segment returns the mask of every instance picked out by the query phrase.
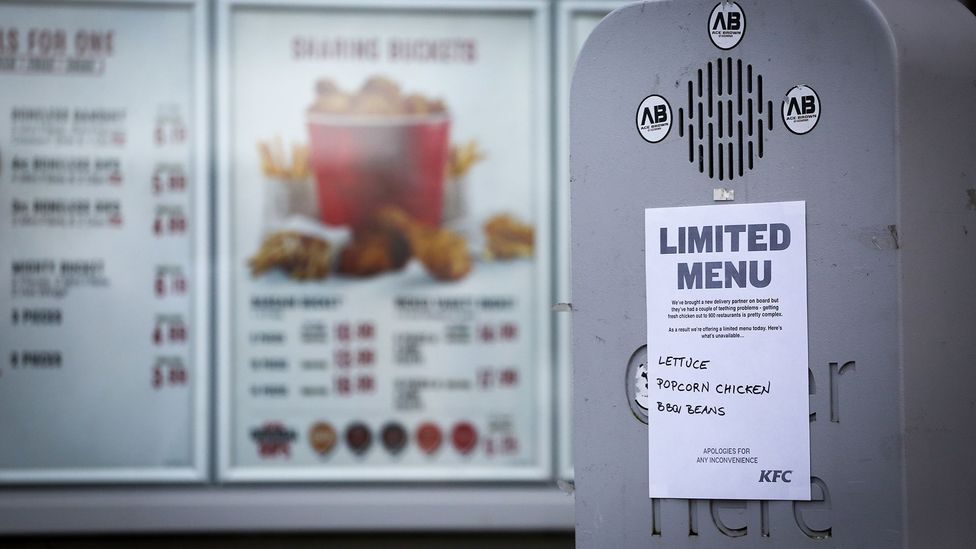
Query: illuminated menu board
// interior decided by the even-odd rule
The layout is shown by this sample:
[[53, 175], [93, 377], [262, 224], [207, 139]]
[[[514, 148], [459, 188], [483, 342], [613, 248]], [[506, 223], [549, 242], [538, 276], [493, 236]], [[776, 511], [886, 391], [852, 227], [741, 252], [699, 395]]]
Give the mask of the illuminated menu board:
[[206, 455], [206, 401], [208, 388], [207, 251], [208, 214], [206, 177], [205, 90], [205, 5], [188, 2], [151, 3], [111, 2], [71, 3], [0, 3], [0, 215], [0, 441], [0, 482], [193, 480], [204, 478]]
[[551, 207], [548, 66], [548, 5], [542, 1], [489, 6], [465, 2], [425, 3], [419, 8], [362, 2], [288, 5], [247, 3], [223, 5], [219, 16], [219, 180], [220, 336], [220, 471], [225, 480], [330, 480], [545, 479], [551, 474], [552, 362]]

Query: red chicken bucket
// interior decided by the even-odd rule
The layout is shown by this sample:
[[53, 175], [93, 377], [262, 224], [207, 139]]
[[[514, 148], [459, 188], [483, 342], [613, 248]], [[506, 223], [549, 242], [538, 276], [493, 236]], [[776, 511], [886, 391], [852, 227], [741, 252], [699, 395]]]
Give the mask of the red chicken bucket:
[[449, 151], [450, 116], [442, 113], [421, 116], [371, 117], [309, 113], [307, 123], [310, 139], [309, 161], [316, 180], [321, 218], [326, 224], [358, 226], [368, 221], [376, 210], [385, 205], [399, 206], [417, 220], [434, 225], [439, 224], [442, 210], [444, 180]]

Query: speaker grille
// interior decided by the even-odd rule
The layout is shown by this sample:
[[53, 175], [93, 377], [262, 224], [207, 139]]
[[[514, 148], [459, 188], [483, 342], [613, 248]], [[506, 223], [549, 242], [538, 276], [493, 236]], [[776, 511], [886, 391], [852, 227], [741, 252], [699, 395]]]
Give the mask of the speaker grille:
[[678, 108], [678, 122], [679, 136], [687, 137], [689, 162], [697, 166], [700, 173], [719, 180], [731, 180], [753, 169], [757, 159], [764, 156], [764, 133], [773, 131], [773, 102], [764, 99], [763, 76], [754, 72], [752, 64], [744, 64], [741, 59], [719, 58], [697, 70], [697, 78], [687, 81], [687, 105]]

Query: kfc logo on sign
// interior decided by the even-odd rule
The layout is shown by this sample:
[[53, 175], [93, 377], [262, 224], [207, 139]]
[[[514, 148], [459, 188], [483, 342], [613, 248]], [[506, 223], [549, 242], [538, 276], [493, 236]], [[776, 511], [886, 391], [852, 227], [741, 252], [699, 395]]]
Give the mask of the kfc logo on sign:
[[251, 438], [257, 443], [259, 455], [263, 458], [272, 458], [281, 455], [289, 458], [291, 443], [295, 440], [296, 436], [295, 431], [287, 428], [280, 422], [267, 422], [259, 428], [252, 429], [251, 433]]

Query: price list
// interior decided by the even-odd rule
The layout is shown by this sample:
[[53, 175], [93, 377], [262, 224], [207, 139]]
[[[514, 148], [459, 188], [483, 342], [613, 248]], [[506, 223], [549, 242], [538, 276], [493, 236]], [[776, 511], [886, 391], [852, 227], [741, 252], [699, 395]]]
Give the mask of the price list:
[[208, 327], [197, 311], [204, 278], [198, 275], [206, 225], [206, 204], [199, 201], [198, 156], [194, 121], [201, 99], [196, 92], [196, 38], [194, 5], [134, 6], [124, 3], [0, 5], [0, 217], [0, 438], [0, 481], [87, 480], [187, 480], [200, 477], [202, 412], [198, 397], [206, 386], [199, 359], [207, 338], [196, 335]]
[[[291, 9], [228, 3], [218, 17], [227, 18], [226, 71], [218, 95], [224, 101], [220, 127], [228, 155], [218, 158], [220, 239], [224, 272], [219, 324], [226, 329], [219, 378], [232, 397], [221, 403], [221, 475], [224, 480], [524, 480], [548, 478], [551, 459], [549, 209], [548, 176], [537, 161], [547, 155], [545, 105], [536, 105], [546, 41], [536, 24], [545, 18], [536, 8], [502, 11], [477, 5], [454, 10], [409, 8], [398, 14], [323, 5]], [[505, 104], [510, 117], [528, 123], [515, 129], [481, 105]], [[487, 78], [502, 83], [489, 90], [480, 84]]]

